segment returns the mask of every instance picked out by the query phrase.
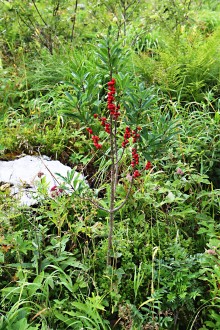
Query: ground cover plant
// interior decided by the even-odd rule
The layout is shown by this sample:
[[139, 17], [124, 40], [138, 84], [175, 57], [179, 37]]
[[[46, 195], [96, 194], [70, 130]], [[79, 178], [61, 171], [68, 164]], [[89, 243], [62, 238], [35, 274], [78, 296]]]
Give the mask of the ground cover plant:
[[[45, 195], [46, 187], [44, 181], [38, 186], [39, 204], [33, 208], [22, 206], [10, 195], [10, 186], [0, 181], [0, 330], [120, 329], [125, 330], [159, 329], [164, 330], [204, 330], [220, 328], [220, 242], [219, 213], [220, 201], [219, 142], [220, 129], [219, 90], [219, 2], [206, 0], [150, 1], [123, 0], [117, 1], [47, 1], [1, 1], [0, 3], [2, 18], [0, 22], [1, 43], [0, 64], [0, 159], [8, 161], [22, 154], [40, 155], [44, 154], [71, 166], [72, 170], [51, 196]], [[75, 170], [83, 172], [89, 186], [83, 185], [78, 179], [72, 180]], [[68, 193], [67, 185], [72, 185], [72, 194]]]

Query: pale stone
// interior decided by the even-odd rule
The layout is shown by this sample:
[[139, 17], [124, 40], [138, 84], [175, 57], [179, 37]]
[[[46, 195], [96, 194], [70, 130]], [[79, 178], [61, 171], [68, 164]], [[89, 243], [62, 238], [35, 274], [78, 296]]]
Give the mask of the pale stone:
[[[51, 197], [50, 191], [52, 187], [59, 186], [63, 184], [63, 180], [59, 175], [66, 177], [71, 170], [70, 166], [63, 165], [61, 162], [52, 160], [45, 156], [41, 157], [31, 156], [26, 156], [24, 157], [10, 161], [0, 161], [0, 181], [1, 185], [7, 183], [9, 183], [11, 186], [10, 190], [12, 195], [19, 199], [20, 204], [29, 206], [38, 203], [40, 196], [39, 197], [38, 187], [42, 180], [44, 181], [48, 192], [48, 196]], [[75, 171], [73, 179], [78, 175], [78, 179], [84, 182], [84, 177]], [[77, 186], [74, 188], [77, 189]], [[71, 187], [68, 188], [71, 190]]]

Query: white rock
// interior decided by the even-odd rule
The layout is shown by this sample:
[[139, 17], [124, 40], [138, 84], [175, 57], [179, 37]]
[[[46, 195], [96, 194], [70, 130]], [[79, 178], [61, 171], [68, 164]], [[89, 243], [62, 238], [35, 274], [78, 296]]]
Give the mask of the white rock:
[[[12, 161], [0, 161], [0, 182], [5, 183], [10, 183], [12, 187], [11, 188], [11, 194], [18, 198], [21, 205], [25, 205], [29, 206], [38, 203], [39, 195], [38, 189], [39, 185], [42, 180], [45, 182], [49, 196], [51, 196], [50, 191], [52, 187], [62, 185], [63, 181], [57, 173], [66, 178], [69, 171], [70, 173], [71, 168], [62, 164], [58, 161], [48, 160], [48, 157], [26, 156]], [[85, 183], [84, 178], [80, 173], [74, 172], [74, 178], [79, 175], [79, 180], [81, 180]], [[77, 189], [77, 185], [75, 188]]]

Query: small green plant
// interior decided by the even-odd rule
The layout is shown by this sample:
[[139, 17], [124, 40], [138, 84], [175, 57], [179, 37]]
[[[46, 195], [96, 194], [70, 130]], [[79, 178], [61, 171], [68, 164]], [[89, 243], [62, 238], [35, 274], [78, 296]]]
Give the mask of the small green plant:
[[[218, 329], [220, 325], [220, 319], [219, 315], [220, 305], [220, 289], [219, 285], [220, 275], [219, 267], [220, 257], [219, 229], [219, 225], [215, 224], [214, 219], [209, 216], [200, 219], [201, 227], [199, 231], [200, 235], [205, 235], [208, 240], [207, 247], [203, 255], [200, 259], [200, 274], [199, 279], [205, 282], [205, 293], [201, 302], [203, 303], [197, 311], [189, 328], [191, 330], [199, 317], [203, 320], [202, 326], [200, 330], [214, 329]], [[216, 202], [219, 203], [219, 192], [216, 196]]]
[[58, 318], [64, 322], [73, 329], [80, 330], [83, 326], [87, 329], [107, 330], [110, 329], [109, 322], [105, 320], [100, 316], [99, 311], [103, 311], [106, 309], [102, 303], [102, 297], [96, 296], [93, 293], [93, 296], [86, 299], [85, 303], [80, 301], [70, 303], [74, 311], [64, 311], [64, 315], [56, 311], [55, 313]]

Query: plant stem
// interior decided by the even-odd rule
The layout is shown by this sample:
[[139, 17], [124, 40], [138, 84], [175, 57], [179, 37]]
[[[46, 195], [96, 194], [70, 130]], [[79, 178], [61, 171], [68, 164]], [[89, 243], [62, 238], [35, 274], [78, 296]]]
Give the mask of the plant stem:
[[118, 121], [114, 120], [114, 141], [113, 139], [114, 145], [114, 152], [115, 160], [114, 164], [115, 170], [114, 187], [114, 192], [116, 192], [116, 188], [118, 179], [118, 166], [119, 164], [118, 159], [118, 155], [117, 140], [117, 136], [116, 138], [117, 132], [117, 122]]
[[32, 0], [32, 2], [40, 18], [46, 27], [48, 27], [48, 25], [41, 14], [35, 2], [35, 0]]
[[73, 22], [72, 27], [71, 38], [71, 42], [73, 42], [74, 31], [75, 29], [76, 17], [78, 4], [78, 0], [75, 1], [75, 5], [74, 12], [72, 22]]
[[111, 254], [113, 245], [112, 244], [113, 233], [114, 219], [114, 211], [115, 199], [116, 177], [115, 158], [115, 139], [114, 137], [112, 125], [113, 125], [113, 120], [111, 116], [110, 121], [111, 128], [110, 135], [110, 139], [111, 159], [111, 185], [110, 190], [111, 188], [110, 195], [110, 206], [109, 227], [108, 244], [107, 261], [107, 265], [111, 265]]

